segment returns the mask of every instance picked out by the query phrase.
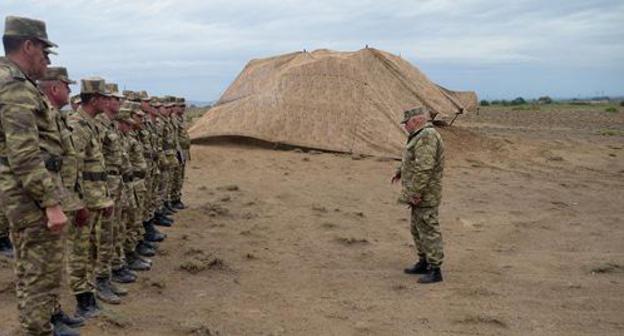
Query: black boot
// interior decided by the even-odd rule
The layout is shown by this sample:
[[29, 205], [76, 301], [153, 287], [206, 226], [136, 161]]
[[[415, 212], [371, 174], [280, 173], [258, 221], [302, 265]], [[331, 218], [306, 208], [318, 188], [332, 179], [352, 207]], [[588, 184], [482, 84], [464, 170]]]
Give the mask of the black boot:
[[429, 266], [428, 262], [424, 256], [421, 256], [419, 260], [413, 267], [404, 269], [404, 273], [409, 274], [426, 274], [428, 270]]
[[53, 315], [52, 317], [52, 321], [56, 321], [54, 320], [60, 321], [71, 328], [76, 328], [84, 326], [85, 322], [85, 319], [81, 317], [72, 317], [68, 315], [63, 311], [62, 310], [58, 313]]
[[177, 213], [177, 209], [173, 206], [171, 202], [166, 202], [164, 206], [166, 211], [169, 212], [171, 213], [169, 214], [173, 214]]
[[153, 221], [149, 221], [151, 222], [146, 222], [144, 225], [146, 232], [144, 236], [145, 241], [156, 242], [162, 242], [166, 237], [166, 235], [158, 231], [153, 224]]
[[425, 284], [435, 283], [444, 281], [443, 280], [441, 269], [438, 267], [430, 267], [429, 271], [422, 277], [418, 280], [418, 283]]
[[174, 201], [172, 205], [174, 209], [182, 210], [186, 208], [186, 207], [183, 202], [179, 199], [178, 199]]
[[130, 292], [125, 288], [120, 286], [114, 283], [109, 281], [109, 287], [110, 287], [112, 292], [116, 294], [118, 297], [125, 296]]
[[76, 311], [76, 317], [86, 319], [95, 317], [99, 315], [99, 308], [95, 305], [95, 301], [93, 293], [83, 293], [76, 295], [77, 306]]
[[153, 225], [163, 226], [168, 227], [172, 226], [174, 222], [173, 219], [167, 217], [164, 213], [165, 212], [157, 212], [155, 216], [153, 222], [152, 220]]
[[80, 333], [76, 330], [73, 329], [61, 321], [61, 320], [57, 315], [53, 315], [51, 319], [51, 321], [53, 328], [53, 336], [80, 336]]
[[140, 258], [136, 253], [132, 253], [126, 256], [127, 260], [128, 268], [135, 271], [147, 271], [151, 269], [151, 266]]
[[120, 304], [121, 300], [117, 294], [113, 291], [110, 285], [110, 280], [107, 278], [96, 278], [96, 296], [101, 300], [107, 303], [112, 304]]
[[151, 249], [156, 250], [157, 250], [159, 246], [158, 244], [154, 242], [151, 242], [143, 240], [139, 243]]
[[139, 255], [147, 257], [151, 257], [155, 256], [156, 253], [155, 250], [154, 250], [150, 248], [146, 245], [141, 243], [139, 243], [136, 248], [135, 250]]
[[117, 270], [113, 270], [112, 275], [112, 281], [123, 284], [126, 283], [132, 283], [136, 281], [136, 276], [132, 276], [130, 273], [125, 270], [125, 265], [124, 267]]
[[0, 255], [2, 255], [8, 258], [12, 258], [14, 257], [13, 246], [9, 238], [10, 237], [0, 237]]

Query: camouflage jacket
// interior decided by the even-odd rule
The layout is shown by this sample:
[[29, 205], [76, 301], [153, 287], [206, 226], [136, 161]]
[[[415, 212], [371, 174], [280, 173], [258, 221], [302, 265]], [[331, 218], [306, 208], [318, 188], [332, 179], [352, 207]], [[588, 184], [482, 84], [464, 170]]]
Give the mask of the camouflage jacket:
[[128, 134], [129, 149], [129, 153], [130, 161], [132, 166], [134, 179], [133, 183], [135, 192], [147, 192], [144, 180], [147, 174], [148, 169], [148, 165], [144, 155], [144, 149], [143, 145], [140, 140], [140, 135], [139, 131], [133, 131]]
[[120, 172], [123, 180], [122, 187], [122, 194], [120, 200], [120, 205], [125, 208], [136, 208], [136, 199], [133, 186], [134, 176], [130, 155], [130, 140], [128, 135], [120, 132], [119, 135], [119, 142], [121, 150], [121, 155], [122, 163], [120, 167]]
[[82, 189], [84, 200], [88, 208], [93, 209], [107, 208], [113, 205], [108, 187], [105, 160], [102, 151], [102, 147], [99, 130], [96, 125], [95, 119], [90, 116], [80, 107], [76, 112], [70, 114], [67, 119], [68, 125], [72, 131], [72, 138], [76, 152], [77, 162], [77, 168], [79, 172], [78, 179], [78, 183]]
[[120, 139], [120, 135], [113, 121], [109, 119], [106, 115], [102, 113], [95, 118], [96, 120], [100, 135], [100, 139], [102, 146], [102, 152], [104, 156], [108, 178], [108, 185], [110, 193], [114, 200], [118, 202], [123, 197], [121, 167], [123, 159], [122, 156], [123, 154]]
[[60, 131], [62, 141], [65, 152], [63, 156], [63, 164], [61, 168], [61, 175], [63, 184], [68, 191], [69, 195], [66, 202], [63, 205], [65, 210], [73, 211], [86, 207], [83, 201], [82, 188], [80, 184], [79, 175], [77, 153], [75, 147], [71, 128], [68, 123], [66, 112], [59, 111], [59, 110], [51, 106], [51, 112], [57, 121]]
[[163, 149], [167, 158], [167, 162], [169, 169], [178, 165], [177, 154], [177, 140], [176, 129], [171, 117], [163, 117], [164, 124], [163, 129]]
[[64, 152], [59, 129], [55, 119], [50, 112], [48, 105], [33, 81], [29, 78], [12, 62], [8, 58], [0, 57], [0, 201], [10, 222], [18, 228], [30, 225], [45, 225], [43, 208], [61, 204], [66, 191], [62, 185], [58, 163]]
[[402, 185], [402, 192], [399, 202], [406, 203], [415, 196], [420, 196], [422, 201], [417, 207], [434, 207], [439, 205], [441, 200], [442, 186], [442, 181], [444, 166], [444, 145], [440, 135], [431, 124], [427, 124], [421, 129], [409, 135], [400, 168]]

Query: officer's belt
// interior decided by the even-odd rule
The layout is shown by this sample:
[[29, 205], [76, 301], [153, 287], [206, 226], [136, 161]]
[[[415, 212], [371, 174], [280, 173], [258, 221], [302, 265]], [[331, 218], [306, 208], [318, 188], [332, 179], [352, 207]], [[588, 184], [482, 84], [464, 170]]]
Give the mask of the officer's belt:
[[133, 176], [134, 176], [135, 179], [144, 179], [146, 176], [146, 172], [144, 171], [135, 171]]
[[87, 181], [107, 181], [107, 173], [103, 172], [83, 172], [82, 175], [83, 179]]
[[122, 176], [123, 182], [129, 183], [127, 182], [132, 182], [133, 180], [134, 175], [131, 173], [126, 173], [128, 174], [123, 174]]
[[[49, 171], [53, 172], [58, 173], [60, 172], [63, 164], [62, 158], [57, 156], [51, 155], [44, 162], [45, 168]], [[9, 166], [9, 162], [7, 157], [0, 156], [0, 164], [7, 166]]]

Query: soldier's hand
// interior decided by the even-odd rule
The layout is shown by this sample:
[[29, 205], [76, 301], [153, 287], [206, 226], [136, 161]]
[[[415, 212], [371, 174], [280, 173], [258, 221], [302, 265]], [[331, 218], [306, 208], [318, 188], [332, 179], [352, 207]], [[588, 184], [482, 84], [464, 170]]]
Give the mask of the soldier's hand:
[[75, 223], [76, 227], [80, 228], [84, 226], [88, 223], [90, 214], [89, 210], [86, 208], [82, 208], [77, 211], [75, 217]]
[[62, 208], [59, 204], [51, 207], [45, 208], [46, 217], [48, 218], [47, 227], [53, 232], [61, 232], [66, 223], [67, 223], [68, 219], [64, 213]]
[[420, 195], [415, 195], [410, 198], [410, 203], [412, 206], [416, 206], [420, 204], [422, 201], [422, 199]]
[[402, 173], [398, 172], [392, 177], [391, 182], [393, 184], [397, 182], [401, 179], [401, 174]]
[[103, 211], [103, 215], [105, 218], [109, 218], [113, 215], [114, 211], [114, 206], [110, 206], [110, 207], [105, 208], [101, 211]]

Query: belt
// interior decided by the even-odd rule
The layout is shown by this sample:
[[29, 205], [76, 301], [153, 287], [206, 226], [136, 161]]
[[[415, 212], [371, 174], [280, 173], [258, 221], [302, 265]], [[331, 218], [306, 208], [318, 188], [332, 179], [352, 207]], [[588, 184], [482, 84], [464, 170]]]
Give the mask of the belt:
[[[61, 157], [55, 156], [51, 156], [44, 161], [45, 168], [49, 171], [53, 172], [58, 173], [60, 172], [63, 164], [63, 161]], [[10, 165], [7, 157], [4, 157], [0, 156], [0, 163], [6, 166]]]
[[82, 175], [84, 180], [89, 181], [107, 181], [107, 174], [104, 172], [83, 172]]
[[123, 174], [122, 176], [123, 182], [132, 182], [134, 177], [135, 176], [131, 173], [126, 173], [128, 174]]
[[142, 171], [138, 171], [134, 172], [134, 178], [137, 179], [144, 179], [146, 176], [146, 172]]
[[121, 175], [118, 171], [112, 170], [108, 170], [107, 173], [108, 175], [112, 175], [117, 176]]

